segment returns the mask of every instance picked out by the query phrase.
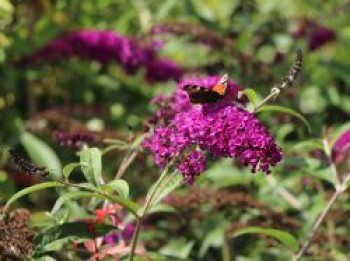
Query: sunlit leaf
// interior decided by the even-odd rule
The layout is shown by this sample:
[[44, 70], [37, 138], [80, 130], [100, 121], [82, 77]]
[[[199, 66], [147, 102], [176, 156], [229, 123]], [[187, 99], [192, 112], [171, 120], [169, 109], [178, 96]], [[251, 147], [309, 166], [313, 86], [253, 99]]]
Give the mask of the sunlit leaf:
[[39, 228], [47, 227], [54, 224], [55, 221], [52, 219], [48, 212], [44, 211], [39, 212], [31, 213], [29, 223], [30, 227], [34, 227]]
[[189, 255], [195, 243], [193, 240], [189, 241], [188, 241], [184, 238], [180, 238], [178, 239], [170, 240], [167, 245], [166, 245], [159, 250], [159, 253], [170, 256], [175, 257], [181, 258], [185, 258], [189, 257]]
[[323, 151], [324, 149], [324, 147], [321, 139], [310, 139], [308, 140], [299, 142], [291, 148], [291, 150], [300, 151], [304, 151], [304, 153], [306, 149], [308, 151], [311, 150], [319, 150]]
[[246, 88], [248, 89], [244, 89], [243, 93], [247, 96], [249, 101], [254, 105], [256, 105], [258, 101], [258, 96], [256, 92], [252, 89], [250, 88]]
[[289, 114], [297, 118], [302, 122], [304, 123], [310, 133], [311, 131], [311, 126], [310, 124], [304, 116], [292, 109], [281, 106], [273, 105], [266, 105], [264, 106], [258, 110], [258, 112], [267, 111], [271, 111], [285, 113]]
[[222, 245], [223, 243], [223, 237], [224, 229], [223, 227], [219, 227], [217, 228], [212, 230], [208, 233], [205, 236], [201, 247], [199, 252], [199, 256], [203, 258], [211, 246], [218, 247]]
[[105, 185], [104, 186], [104, 187], [108, 187], [113, 190], [117, 192], [122, 198], [128, 198], [129, 194], [129, 187], [128, 183], [124, 180], [118, 179], [119, 180], [114, 180]]
[[63, 186], [62, 184], [55, 181], [49, 181], [51, 182], [46, 182], [34, 185], [30, 187], [23, 189], [19, 191], [10, 198], [7, 202], [5, 206], [5, 208], [7, 208], [14, 202], [24, 196], [37, 191], [52, 187], [56, 187]]
[[182, 178], [180, 174], [176, 174], [169, 182], [168, 181], [166, 177], [163, 182], [160, 186], [161, 188], [165, 181], [166, 182], [168, 182], [160, 193], [157, 193], [153, 201], [153, 206], [158, 204], [161, 200], [172, 192], [181, 185], [181, 182], [180, 182]]
[[175, 213], [176, 211], [176, 209], [172, 206], [164, 204], [158, 204], [154, 206], [149, 210], [148, 214], [161, 213]]
[[274, 229], [258, 227], [250, 226], [252, 227], [246, 227], [235, 231], [233, 235], [231, 235], [232, 238], [247, 234], [260, 234], [267, 235], [276, 239], [286, 246], [287, 246], [294, 252], [296, 252], [299, 248], [297, 240], [290, 234], [284, 231], [278, 230], [279, 229]]
[[87, 165], [87, 164], [79, 162], [75, 163], [71, 163], [67, 165], [63, 168], [63, 174], [66, 179], [68, 179], [73, 170], [78, 167], [82, 165], [83, 164]]
[[81, 168], [84, 175], [89, 182], [94, 185], [97, 186], [101, 183], [102, 179], [102, 155], [101, 151], [97, 148], [89, 148], [82, 150], [80, 154], [80, 158]]
[[34, 240], [42, 249], [46, 245], [60, 239], [69, 238], [75, 239], [80, 238], [85, 238], [90, 239], [101, 236], [105, 235], [111, 231], [117, 228], [114, 226], [101, 223], [91, 223], [83, 221], [76, 221], [74, 222], [69, 222], [49, 228], [37, 234]]
[[58, 210], [62, 207], [64, 203], [70, 200], [77, 199], [83, 197], [90, 197], [88, 198], [98, 197], [103, 199], [103, 197], [95, 193], [88, 192], [82, 191], [71, 191], [73, 192], [68, 192], [62, 195], [56, 200], [55, 204], [52, 209], [50, 215], [55, 215]]

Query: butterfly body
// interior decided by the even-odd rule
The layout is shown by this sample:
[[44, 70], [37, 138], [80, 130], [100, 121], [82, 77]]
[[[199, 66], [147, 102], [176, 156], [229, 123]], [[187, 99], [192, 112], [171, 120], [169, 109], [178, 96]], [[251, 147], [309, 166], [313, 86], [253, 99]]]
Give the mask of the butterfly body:
[[186, 85], [182, 88], [188, 93], [191, 103], [196, 104], [207, 104], [207, 103], [211, 104], [219, 102], [221, 99], [225, 97], [227, 90], [227, 84], [228, 76], [226, 73], [213, 88], [207, 88], [203, 86], [197, 85]]

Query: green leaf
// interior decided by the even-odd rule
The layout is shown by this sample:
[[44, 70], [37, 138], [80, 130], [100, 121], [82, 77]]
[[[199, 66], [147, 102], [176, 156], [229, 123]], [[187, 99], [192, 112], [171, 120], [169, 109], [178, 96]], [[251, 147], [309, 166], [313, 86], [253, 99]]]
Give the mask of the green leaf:
[[121, 197], [125, 199], [128, 198], [129, 194], [129, 187], [128, 183], [124, 180], [120, 179], [116, 180], [114, 180], [103, 186], [106, 187], [107, 187], [117, 192]]
[[46, 256], [48, 255], [38, 258], [35, 258], [35, 261], [58, 261], [50, 256]]
[[38, 245], [39, 249], [44, 247], [44, 246], [52, 243], [55, 241], [67, 238], [77, 239], [78, 238], [87, 238], [89, 239], [106, 235], [109, 232], [117, 228], [114, 226], [101, 223], [93, 223], [93, 230], [91, 230], [91, 225], [87, 222], [81, 221], [72, 222], [66, 223], [52, 227], [41, 232], [35, 237], [34, 242]]
[[88, 148], [81, 151], [80, 158], [81, 168], [84, 175], [89, 182], [94, 185], [97, 186], [101, 183], [102, 179], [101, 173], [102, 171], [102, 156], [101, 151], [97, 148]]
[[176, 174], [171, 180], [165, 179], [160, 186], [161, 188], [163, 184], [166, 184], [163, 182], [168, 182], [163, 190], [159, 193], [157, 193], [153, 201], [152, 202], [152, 206], [154, 206], [156, 205], [165, 197], [181, 185], [181, 182], [180, 182], [182, 178], [180, 174]]
[[71, 163], [66, 165], [63, 169], [63, 174], [66, 179], [68, 179], [71, 173], [75, 168], [84, 164], [85, 163], [78, 162], [74, 162], [76, 163]]
[[189, 255], [195, 243], [195, 241], [194, 240], [188, 241], [184, 238], [182, 236], [182, 238], [171, 240], [170, 241], [167, 245], [163, 246], [158, 252], [164, 255], [181, 258], [185, 258], [189, 257]]
[[212, 230], [208, 233], [205, 236], [201, 247], [199, 252], [199, 256], [203, 258], [209, 248], [209, 247], [214, 246], [218, 247], [222, 245], [223, 243], [223, 237], [224, 229], [223, 227], [219, 227], [217, 228]]
[[[205, 176], [209, 181], [211, 186], [216, 189], [220, 189], [236, 185], [245, 185], [249, 184], [252, 180], [252, 176], [248, 174], [249, 172], [248, 168], [238, 170], [232, 163], [232, 159], [222, 159], [214, 164], [211, 168], [207, 170]], [[247, 173], [242, 173], [242, 171], [245, 172]]]
[[244, 89], [243, 93], [247, 96], [249, 101], [255, 106], [256, 105], [258, 100], [258, 96], [256, 92], [254, 92], [256, 91], [250, 88], [246, 88], [248, 89]]
[[104, 198], [100, 195], [95, 193], [83, 191], [75, 191], [71, 192], [68, 192], [60, 196], [56, 201], [54, 206], [51, 211], [50, 215], [55, 215], [58, 210], [62, 207], [65, 202], [70, 200], [79, 198], [84, 197], [91, 197], [89, 198], [98, 197], [103, 199]]
[[273, 111], [285, 113], [289, 114], [297, 118], [302, 121], [307, 128], [310, 133], [311, 131], [311, 126], [310, 124], [304, 116], [292, 109], [281, 106], [273, 105], [264, 105], [263, 107], [258, 110], [258, 112], [267, 111]]
[[148, 213], [148, 214], [161, 213], [176, 213], [176, 209], [172, 206], [164, 204], [158, 204], [154, 206], [153, 206]]
[[52, 219], [47, 211], [39, 211], [41, 212], [36, 212], [31, 214], [30, 216], [29, 225], [31, 227], [40, 228], [44, 228], [49, 226], [54, 225], [55, 221]]
[[314, 150], [318, 149], [323, 151], [324, 149], [323, 143], [321, 139], [316, 139], [310, 139], [305, 141], [299, 142], [290, 149], [293, 151], [301, 151], [305, 152], [305, 150], [309, 151], [310, 150]]
[[276, 139], [278, 142], [276, 143], [280, 143], [285, 140], [285, 139], [294, 129], [294, 125], [290, 123], [286, 124], [281, 124], [276, 132]]
[[46, 188], [63, 186], [62, 184], [55, 181], [49, 181], [51, 182], [46, 182], [38, 184], [32, 186], [19, 191], [10, 198], [7, 202], [5, 206], [5, 208], [7, 208], [14, 202], [20, 198], [28, 194], [41, 190]]
[[96, 191], [97, 192], [101, 194], [106, 199], [113, 202], [118, 203], [121, 205], [136, 216], [138, 216], [137, 212], [139, 208], [138, 204], [131, 200], [123, 198], [122, 197], [106, 193], [106, 192], [101, 189], [95, 189]]
[[46, 143], [35, 136], [29, 133], [23, 133], [21, 136], [21, 142], [29, 155], [33, 162], [39, 165], [45, 166], [54, 177], [58, 179], [62, 177], [62, 166], [59, 159], [56, 154]]
[[[327, 167], [327, 168], [320, 169], [304, 168], [302, 169], [303, 173], [313, 177], [321, 180], [326, 181], [333, 185], [334, 189], [336, 186], [336, 180], [334, 176], [329, 174], [332, 172], [331, 167]], [[308, 161], [311, 161], [313, 159], [308, 159]]]
[[267, 235], [274, 238], [278, 240], [282, 243], [290, 248], [293, 252], [297, 252], [298, 250], [298, 243], [296, 239], [290, 234], [286, 232], [276, 229], [265, 228], [250, 226], [252, 227], [246, 227], [238, 230], [231, 236], [232, 238], [247, 234], [262, 234]]

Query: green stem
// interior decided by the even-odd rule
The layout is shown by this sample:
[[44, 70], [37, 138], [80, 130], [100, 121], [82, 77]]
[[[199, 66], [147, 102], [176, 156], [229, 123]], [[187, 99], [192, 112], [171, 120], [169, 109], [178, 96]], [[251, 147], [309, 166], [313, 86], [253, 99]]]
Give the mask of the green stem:
[[138, 153], [138, 151], [136, 150], [132, 152], [131, 151], [127, 153], [127, 154], [123, 160], [123, 161], [118, 170], [115, 176], [115, 179], [121, 179], [124, 174], [130, 165], [135, 159]]
[[150, 195], [147, 199], [145, 203], [141, 214], [139, 219], [137, 221], [134, 234], [132, 239], [131, 248], [128, 260], [133, 261], [134, 255], [135, 257], [135, 252], [139, 237], [142, 223], [145, 216], [146, 216], [149, 209], [153, 200], [157, 193], [157, 191], [161, 184], [168, 171], [167, 167], [160, 176], [153, 187]]
[[253, 113], [254, 113], [258, 112], [261, 107], [262, 107], [267, 103], [274, 99], [279, 95], [280, 91], [281, 90], [277, 87], [273, 87], [275, 88], [272, 88], [270, 94], [262, 101], [255, 107]]
[[316, 232], [320, 226], [323, 222], [326, 216], [338, 197], [344, 191], [338, 190], [337, 190], [332, 196], [330, 200], [328, 202], [326, 206], [315, 222], [313, 227], [309, 234], [307, 239], [304, 243], [302, 247], [296, 256], [294, 260], [294, 261], [298, 261], [306, 252]]
[[340, 195], [347, 190], [348, 185], [347, 185], [350, 180], [350, 173], [348, 173], [343, 180], [336, 188], [336, 190], [331, 197], [323, 210], [316, 220], [306, 240], [297, 254], [294, 259], [294, 261], [297, 261], [301, 259], [301, 258], [306, 252], [314, 236], [332, 207]]
[[[163, 182], [159, 188], [159, 189], [156, 194], [156, 196], [159, 196], [164, 190], [173, 179], [176, 175], [179, 172], [175, 171], [174, 171], [165, 182]], [[151, 202], [149, 207], [153, 207], [152, 206], [154, 203], [154, 201]], [[148, 212], [149, 208], [148, 210], [147, 208], [147, 214]]]
[[132, 240], [130, 254], [128, 260], [131, 261], [132, 261], [134, 257], [137, 244], [141, 229], [141, 227], [143, 220], [143, 216], [141, 216], [141, 218], [137, 220], [137, 221], [134, 234]]

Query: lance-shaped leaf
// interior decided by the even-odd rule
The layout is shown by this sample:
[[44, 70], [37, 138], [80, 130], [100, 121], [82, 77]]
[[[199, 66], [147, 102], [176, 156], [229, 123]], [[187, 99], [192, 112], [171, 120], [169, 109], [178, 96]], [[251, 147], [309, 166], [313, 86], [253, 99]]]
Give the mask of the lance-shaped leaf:
[[87, 180], [92, 184], [96, 186], [100, 186], [98, 185], [101, 184], [102, 178], [101, 171], [102, 173], [102, 155], [101, 151], [97, 148], [89, 148], [82, 150], [80, 154], [80, 158], [81, 168], [83, 173]]

